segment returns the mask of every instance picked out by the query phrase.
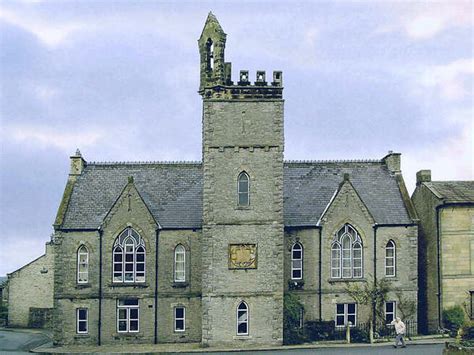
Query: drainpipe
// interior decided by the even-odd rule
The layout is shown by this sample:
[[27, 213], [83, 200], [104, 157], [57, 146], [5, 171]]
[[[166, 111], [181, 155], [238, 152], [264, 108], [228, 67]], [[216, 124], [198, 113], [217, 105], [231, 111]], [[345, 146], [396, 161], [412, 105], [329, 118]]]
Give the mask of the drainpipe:
[[[374, 285], [375, 286], [377, 282], [377, 230], [379, 226], [376, 222], [373, 226], [374, 234], [373, 253], [373, 257]], [[374, 302], [372, 305], [372, 312], [373, 326], [375, 330], [376, 318], [376, 305]]]
[[319, 321], [322, 321], [322, 268], [322, 227], [320, 227], [319, 230], [319, 268], [318, 266], [319, 272], [319, 317]]
[[103, 259], [102, 252], [102, 240], [103, 232], [99, 227], [98, 231], [99, 237], [99, 299], [98, 320], [98, 346], [102, 345], [101, 344], [101, 330], [102, 302], [102, 263]]
[[441, 310], [442, 308], [441, 304], [442, 300], [441, 281], [441, 252], [440, 229], [440, 209], [444, 206], [436, 206], [436, 221], [437, 253], [437, 287], [438, 309], [438, 327], [442, 329], [442, 314]]
[[154, 295], [155, 309], [154, 330], [154, 343], [157, 344], [158, 342], [158, 288], [158, 253], [159, 247], [158, 249], [159, 241], [159, 228], [156, 229], [155, 242], [155, 290]]

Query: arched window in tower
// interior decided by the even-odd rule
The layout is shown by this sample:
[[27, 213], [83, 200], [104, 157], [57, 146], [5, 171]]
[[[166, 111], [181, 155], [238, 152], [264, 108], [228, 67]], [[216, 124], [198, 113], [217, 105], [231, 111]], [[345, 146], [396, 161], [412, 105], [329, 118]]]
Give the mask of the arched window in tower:
[[335, 234], [331, 247], [331, 278], [359, 278], [363, 277], [363, 245], [359, 234], [350, 224], [346, 224]]
[[81, 245], [78, 250], [77, 253], [77, 282], [80, 283], [88, 283], [88, 275], [89, 257], [89, 253], [87, 248], [85, 245]]
[[395, 277], [396, 275], [396, 247], [395, 243], [391, 240], [390, 239], [386, 245], [385, 252], [385, 276], [390, 277]]
[[146, 253], [145, 244], [143, 240], [137, 232], [131, 228], [126, 228], [115, 241], [113, 249], [113, 282], [145, 282], [145, 265]]
[[243, 301], [238, 305], [237, 310], [237, 335], [248, 335], [249, 333], [249, 314], [248, 305]]
[[291, 278], [294, 280], [299, 280], [303, 278], [303, 249], [302, 245], [298, 242], [297, 242], [292, 246], [291, 255]]
[[248, 174], [245, 172], [241, 172], [238, 177], [238, 205], [241, 206], [248, 206], [250, 201], [249, 200], [249, 190], [250, 180]]
[[185, 282], [186, 280], [185, 266], [186, 260], [186, 254], [184, 246], [180, 244], [178, 244], [175, 249], [174, 254], [174, 281], [177, 282]]
[[212, 40], [212, 39], [209, 38], [207, 41], [206, 45], [207, 51], [207, 69], [212, 71], [213, 69], [214, 71], [214, 44]]

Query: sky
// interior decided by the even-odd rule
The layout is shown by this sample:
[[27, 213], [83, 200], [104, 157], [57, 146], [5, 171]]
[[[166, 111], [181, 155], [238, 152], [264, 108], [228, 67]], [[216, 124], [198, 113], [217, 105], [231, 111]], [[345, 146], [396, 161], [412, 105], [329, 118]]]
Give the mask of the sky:
[[390, 150], [402, 153], [402, 171], [410, 193], [414, 190], [416, 171], [431, 168], [433, 180], [472, 180], [474, 176], [473, 107], [474, 60], [473, 55], [473, 2], [456, 0], [436, 2], [316, 1], [187, 1], [173, 2], [151, 1], [3, 1], [0, 5], [0, 222], [2, 226], [0, 253], [0, 276], [11, 272], [44, 253], [44, 245], [53, 233], [52, 225], [69, 173], [69, 157], [79, 148], [87, 161], [168, 161], [201, 159], [201, 99], [197, 92], [199, 85], [199, 59], [197, 43], [209, 10], [215, 14], [227, 35], [226, 60], [232, 62], [233, 80], [237, 81], [239, 70], [248, 69], [253, 79], [257, 70], [266, 70], [269, 78], [273, 70], [282, 70], [285, 102], [285, 160], [380, 159]]

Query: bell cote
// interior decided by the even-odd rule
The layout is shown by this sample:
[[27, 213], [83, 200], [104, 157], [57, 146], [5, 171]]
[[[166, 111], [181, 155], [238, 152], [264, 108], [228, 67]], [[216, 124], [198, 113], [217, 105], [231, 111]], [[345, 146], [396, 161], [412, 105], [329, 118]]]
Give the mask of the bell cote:
[[209, 12], [204, 28], [198, 41], [200, 56], [200, 91], [207, 87], [212, 87], [226, 84], [225, 75], [227, 66], [227, 70], [230, 74], [230, 63], [224, 63], [224, 55], [226, 39], [226, 35], [224, 32], [217, 19], [212, 12]]

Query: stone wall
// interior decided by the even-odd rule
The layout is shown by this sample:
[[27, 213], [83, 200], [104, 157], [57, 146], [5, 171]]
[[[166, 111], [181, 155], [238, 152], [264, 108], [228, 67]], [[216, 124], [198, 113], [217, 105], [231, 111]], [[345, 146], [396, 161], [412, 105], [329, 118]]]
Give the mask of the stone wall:
[[[201, 325], [200, 292], [201, 288], [200, 267], [200, 231], [186, 230], [162, 230], [157, 234], [157, 225], [131, 181], [124, 190], [120, 198], [106, 217], [100, 231], [79, 231], [65, 232], [57, 231], [55, 235], [55, 246], [58, 257], [56, 261], [56, 280], [54, 338], [56, 344], [97, 344], [99, 340], [99, 301], [102, 305], [101, 332], [101, 344], [122, 342], [127, 343], [153, 343], [155, 339], [155, 315], [157, 311], [157, 334], [159, 342], [200, 341], [201, 335]], [[114, 283], [112, 277], [112, 253], [114, 242], [121, 232], [128, 227], [133, 228], [144, 241], [146, 250], [146, 273], [145, 282], [127, 283]], [[118, 299], [131, 299], [139, 300], [139, 323], [140, 331], [136, 333], [117, 333], [117, 305]], [[181, 243], [186, 249], [186, 282], [178, 285], [173, 282], [174, 262], [174, 248]], [[89, 252], [89, 283], [79, 284], [77, 280], [77, 251], [81, 245], [85, 245]], [[87, 308], [89, 312], [89, 334], [77, 334], [76, 325], [76, 308]], [[175, 333], [173, 309], [177, 305], [186, 306], [186, 332]], [[158, 253], [158, 289], [156, 294], [156, 269], [155, 260], [157, 239], [159, 240]], [[99, 293], [100, 260], [102, 259], [102, 289]], [[100, 258], [100, 241], [102, 237], [102, 258]], [[155, 297], [158, 297], [158, 311], [155, 306]]]
[[[338, 193], [326, 212], [319, 228], [290, 228], [285, 235], [285, 280], [287, 292], [291, 292], [298, 296], [305, 308], [305, 320], [317, 320], [321, 316], [322, 320], [335, 320], [336, 304], [341, 303], [351, 303], [355, 302], [344, 289], [350, 284], [372, 282], [375, 274], [378, 280], [389, 279], [391, 291], [388, 295], [388, 300], [399, 303], [398, 294], [402, 294], [404, 298], [417, 301], [417, 226], [377, 226], [372, 217], [348, 180], [341, 185]], [[337, 279], [331, 277], [331, 248], [334, 236], [345, 223], [352, 225], [360, 235], [363, 245], [363, 278]], [[304, 248], [303, 277], [304, 285], [300, 287], [289, 287], [288, 281], [291, 276], [291, 247], [296, 241], [300, 242]], [[396, 244], [396, 277], [385, 277], [385, 247], [390, 240]], [[364, 305], [358, 305], [357, 316], [358, 322], [365, 322], [369, 320], [371, 308]], [[319, 268], [321, 263], [321, 286], [319, 282]], [[319, 304], [319, 293], [321, 289], [321, 308]], [[320, 256], [319, 238], [321, 238], [321, 261]], [[409, 317], [416, 320], [416, 312]], [[397, 315], [401, 314], [398, 308]]]
[[[281, 344], [283, 326], [283, 100], [250, 99], [246, 100], [204, 100], [203, 117], [203, 158], [204, 180], [203, 203], [202, 268], [202, 289], [203, 293], [202, 312], [202, 340], [205, 345], [225, 344], [239, 347], [251, 344]], [[257, 252], [257, 268], [245, 269], [230, 269], [229, 264], [229, 244], [254, 244]], [[250, 176], [250, 206], [238, 206], [237, 177], [243, 170]], [[249, 336], [237, 335], [237, 306], [244, 300], [249, 308]]]
[[461, 207], [448, 207], [440, 210], [440, 218], [442, 269], [442, 305], [444, 309], [457, 305], [470, 307], [469, 291], [474, 291], [474, 207]]
[[[30, 308], [44, 309], [46, 313], [53, 308], [53, 291], [54, 269], [54, 252], [50, 243], [46, 243], [46, 253], [42, 256], [12, 273], [8, 275], [8, 325], [14, 327], [28, 327], [30, 323]], [[44, 325], [48, 326], [48, 322]]]

